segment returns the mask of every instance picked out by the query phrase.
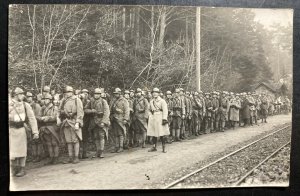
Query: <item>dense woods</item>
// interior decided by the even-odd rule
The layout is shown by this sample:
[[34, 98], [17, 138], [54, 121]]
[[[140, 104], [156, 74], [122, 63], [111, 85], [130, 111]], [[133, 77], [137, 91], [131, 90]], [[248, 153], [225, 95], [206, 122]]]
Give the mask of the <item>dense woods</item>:
[[[140, 6], [69, 5], [12, 5], [9, 10], [9, 87], [21, 86], [27, 90], [32, 89], [39, 91], [45, 84], [58, 89], [67, 84], [79, 88], [88, 88], [103, 87], [109, 90], [115, 87], [126, 89], [141, 87], [146, 90], [156, 86], [164, 90], [171, 90], [179, 86], [189, 90], [195, 90], [195, 71], [196, 60], [195, 37], [196, 7]], [[201, 8], [201, 89], [207, 91], [220, 89], [240, 92], [251, 90], [252, 86], [260, 82], [276, 82], [292, 73], [292, 25], [286, 27], [279, 24], [267, 29], [261, 24], [255, 20], [255, 14], [249, 9], [225, 8]]]

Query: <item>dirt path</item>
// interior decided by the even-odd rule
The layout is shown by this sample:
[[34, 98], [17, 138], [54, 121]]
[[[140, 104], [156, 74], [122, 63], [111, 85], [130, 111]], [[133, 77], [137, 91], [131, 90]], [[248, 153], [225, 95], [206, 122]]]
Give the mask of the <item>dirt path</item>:
[[222, 152], [227, 148], [235, 145], [241, 142], [246, 141], [257, 135], [270, 130], [274, 127], [291, 121], [291, 115], [281, 115], [270, 117], [267, 124], [258, 124], [261, 126], [256, 126], [245, 128], [239, 128], [222, 132], [204, 135], [192, 140], [186, 140], [180, 143], [175, 143], [168, 145], [166, 154], [161, 152], [161, 146], [159, 146], [157, 152], [147, 152], [148, 149], [135, 150], [134, 152], [127, 151], [117, 155], [108, 154], [106, 158], [102, 159], [83, 161], [76, 165], [72, 164], [48, 166], [40, 168], [32, 169], [27, 171], [27, 175], [22, 178], [13, 177], [11, 181], [11, 190], [52, 190], [93, 189], [132, 189], [136, 188], [141, 189], [148, 187], [153, 183], [161, 180], [173, 172], [180, 170], [180, 168], [187, 167], [207, 158], [211, 155]]

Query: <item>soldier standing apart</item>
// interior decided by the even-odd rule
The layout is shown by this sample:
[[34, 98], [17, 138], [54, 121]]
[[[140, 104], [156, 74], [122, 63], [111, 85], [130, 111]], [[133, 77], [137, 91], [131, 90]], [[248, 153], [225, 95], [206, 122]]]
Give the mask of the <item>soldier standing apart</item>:
[[44, 106], [42, 108], [41, 112], [41, 116], [37, 118], [40, 123], [41, 126], [40, 131], [40, 136], [41, 140], [47, 147], [50, 158], [47, 164], [57, 164], [58, 162], [59, 150], [60, 139], [60, 135], [58, 131], [59, 129], [57, 126], [57, 114], [58, 110], [57, 106], [53, 105], [51, 101], [53, 97], [49, 94], [47, 94], [42, 98], [44, 102]]
[[[41, 157], [43, 153], [43, 146], [41, 141], [39, 137], [39, 139], [32, 140], [32, 131], [30, 127], [26, 126], [25, 125], [25, 130], [26, 128], [28, 142], [31, 146], [32, 154], [33, 158], [33, 162], [39, 162], [41, 161]], [[27, 92], [26, 95], [26, 99], [27, 103], [29, 103], [33, 111], [36, 118], [37, 119], [40, 117], [41, 113], [41, 106], [33, 100], [33, 94], [29, 92]], [[40, 126], [39, 121], [37, 121], [38, 125], [38, 130]]]
[[33, 134], [33, 139], [38, 139], [39, 135], [36, 118], [35, 119], [34, 113], [32, 109], [28, 103], [23, 102], [24, 98], [24, 91], [20, 88], [17, 87], [13, 92], [13, 96], [9, 105], [9, 148], [10, 152], [9, 152], [12, 170], [13, 175], [18, 176], [16, 177], [21, 177], [25, 175], [25, 168], [27, 153], [27, 140], [26, 131], [23, 123], [29, 123], [29, 125]]
[[140, 144], [142, 144], [142, 148], [145, 148], [145, 145], [147, 133], [147, 124], [149, 112], [149, 103], [147, 99], [142, 95], [142, 91], [139, 87], [136, 91], [136, 98], [133, 103], [133, 126], [136, 134], [135, 134], [137, 138], [136, 139], [137, 141], [136, 146], [140, 146]]
[[231, 94], [231, 98], [229, 102], [230, 109], [229, 112], [229, 118], [232, 129], [233, 128], [234, 130], [236, 125], [239, 121], [239, 111], [241, 107], [241, 104], [238, 98], [235, 97], [234, 94]]
[[126, 137], [127, 131], [127, 127], [126, 126], [129, 121], [130, 110], [128, 101], [123, 97], [121, 95], [121, 90], [117, 87], [113, 93], [115, 98], [112, 102], [110, 107], [111, 115], [111, 119], [113, 136], [115, 139], [115, 150], [111, 152], [114, 153], [118, 153], [123, 152], [124, 140]]
[[165, 144], [166, 146], [166, 136], [170, 135], [168, 123], [167, 117], [168, 119], [168, 109], [166, 101], [159, 96], [159, 92], [160, 92], [158, 88], [154, 88], [152, 92], [153, 98], [150, 102], [150, 111], [148, 124], [147, 131], [147, 135], [153, 137], [153, 142], [154, 146], [150, 149], [147, 151], [150, 152], [157, 151], [157, 142], [158, 138], [160, 138], [162, 143], [162, 152], [166, 154]]
[[180, 135], [181, 131], [181, 127], [183, 123], [182, 122], [184, 118], [185, 120], [185, 108], [183, 99], [179, 97], [181, 96], [179, 94], [180, 90], [179, 89], [175, 89], [174, 97], [173, 98], [172, 104], [173, 110], [172, 108], [173, 113], [172, 122], [172, 135], [175, 135], [175, 141], [181, 141]]
[[106, 100], [102, 98], [101, 99], [101, 94], [103, 94], [102, 90], [98, 88], [97, 87], [94, 91], [94, 99], [93, 99], [85, 106], [84, 110], [85, 114], [86, 114], [90, 115], [91, 119], [89, 125], [89, 130], [94, 133], [94, 137], [96, 148], [96, 155], [92, 157], [95, 157], [104, 158], [103, 154], [105, 143], [105, 141], [108, 137], [108, 128], [110, 124], [110, 120], [109, 119], [110, 113], [109, 106]]
[[[83, 118], [84, 114], [83, 107], [81, 100], [76, 96], [73, 93], [73, 88], [70, 86], [66, 86], [65, 89], [65, 97], [63, 98], [59, 107], [58, 114], [58, 123], [56, 124], [60, 125], [60, 129], [62, 132], [64, 136], [64, 138], [67, 144], [69, 157], [68, 163], [75, 163], [73, 164], [79, 163], [79, 158], [78, 160], [79, 152], [79, 143], [82, 139], [82, 132], [81, 128], [83, 125]], [[73, 156], [73, 150], [74, 152], [74, 159]]]
[[268, 112], [269, 104], [268, 99], [265, 93], [262, 94], [261, 104], [260, 109], [261, 107], [261, 112], [262, 124], [263, 122], [267, 123], [266, 118], [267, 120]]
[[[89, 125], [91, 120], [91, 114], [84, 112], [83, 122], [82, 133], [82, 140], [81, 144], [82, 150], [81, 158], [84, 159], [88, 158], [87, 153], [87, 148], [90, 135]], [[89, 97], [89, 91], [86, 89], [84, 89], [81, 91], [82, 93], [80, 96], [82, 103], [84, 109], [90, 102]]]

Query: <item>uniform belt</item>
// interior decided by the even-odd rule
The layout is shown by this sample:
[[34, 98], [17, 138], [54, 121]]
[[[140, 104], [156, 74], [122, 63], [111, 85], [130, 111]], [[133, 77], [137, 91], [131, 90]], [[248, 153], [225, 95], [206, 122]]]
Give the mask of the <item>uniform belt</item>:
[[15, 122], [13, 121], [9, 123], [9, 127], [12, 128], [20, 128], [24, 127], [24, 122]]

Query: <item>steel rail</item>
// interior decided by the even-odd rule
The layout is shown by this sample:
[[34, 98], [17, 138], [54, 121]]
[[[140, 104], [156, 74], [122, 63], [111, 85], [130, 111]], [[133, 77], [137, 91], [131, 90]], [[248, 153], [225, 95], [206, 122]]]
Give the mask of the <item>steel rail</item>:
[[282, 146], [280, 147], [275, 151], [267, 157], [253, 168], [243, 176], [236, 182], [232, 185], [234, 186], [237, 186], [241, 184], [246, 178], [252, 174], [255, 169], [256, 169], [272, 157], [276, 154], [286, 146], [290, 144], [290, 141], [288, 142]]
[[247, 145], [240, 148], [218, 159], [196, 170], [174, 181], [162, 188], [164, 189], [168, 189], [181, 182], [191, 176], [219, 162], [235, 154], [252, 145], [262, 140], [275, 134], [276, 133], [288, 128], [292, 126], [290, 124], [288, 125], [283, 127], [263, 137], [248, 144]]

